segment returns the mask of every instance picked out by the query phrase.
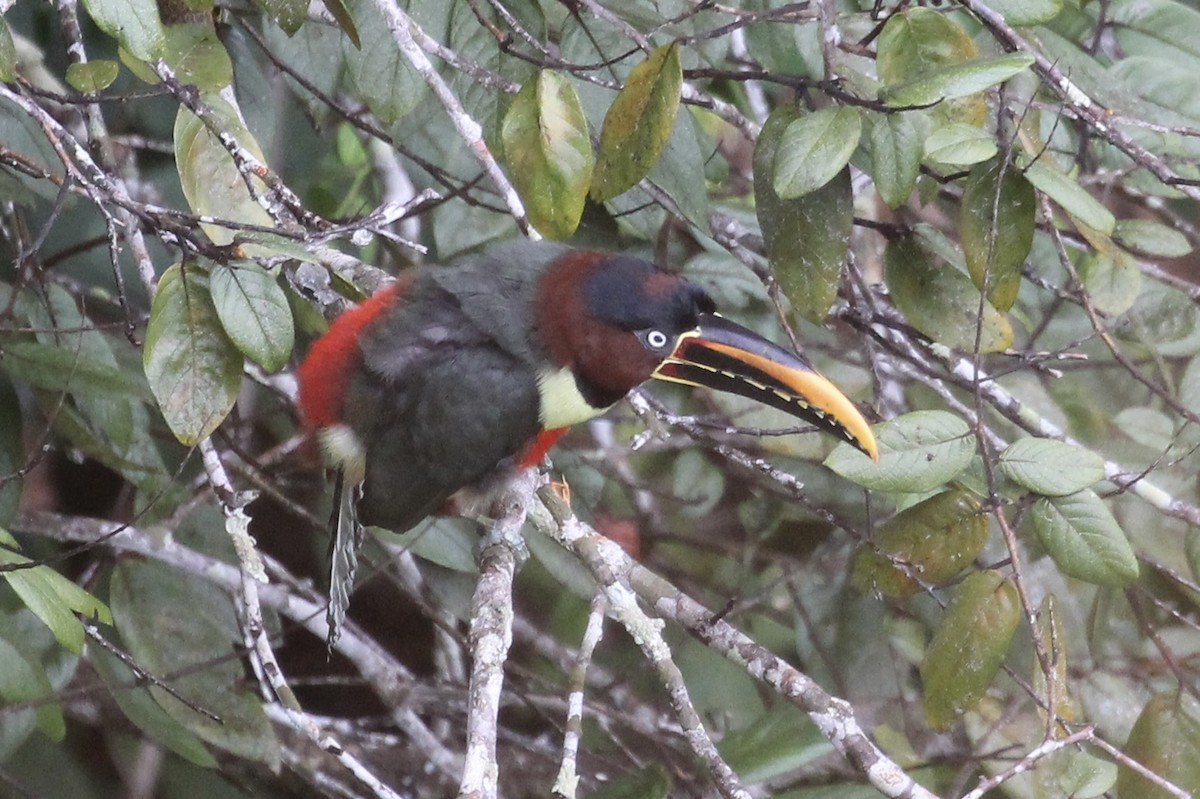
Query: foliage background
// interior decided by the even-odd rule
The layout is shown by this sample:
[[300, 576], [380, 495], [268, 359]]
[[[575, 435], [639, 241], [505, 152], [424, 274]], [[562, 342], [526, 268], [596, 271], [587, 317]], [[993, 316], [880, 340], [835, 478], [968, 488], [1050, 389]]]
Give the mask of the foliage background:
[[[937, 7], [872, 7], [847, 1], [505, 0], [210, 1], [0, 2], [0, 583], [0, 793], [17, 796], [138, 797], [547, 795], [856, 797], [877, 795], [1182, 797], [1200, 788], [1197, 598], [1200, 594], [1200, 284], [1195, 266], [1200, 12], [1174, 0], [962, 0]], [[292, 367], [327, 318], [392, 274], [528, 231], [652, 256], [709, 288], [726, 313], [778, 340], [796, 337], [819, 367], [879, 421], [880, 465], [739, 399], [654, 389], [571, 434], [553, 453], [553, 473], [571, 484], [573, 509], [653, 571], [638, 571], [584, 528], [548, 521], [527, 487], [529, 560], [519, 569], [515, 532], [479, 554], [475, 525], [441, 520], [406, 536], [376, 535], [345, 634], [327, 660], [321, 594], [328, 495], [318, 456], [294, 415]], [[629, 584], [661, 619], [671, 658], [649, 657], [658, 629], [621, 601]], [[710, 609], [697, 615], [655, 572]], [[483, 650], [511, 633], [512, 649], [496, 660]]]

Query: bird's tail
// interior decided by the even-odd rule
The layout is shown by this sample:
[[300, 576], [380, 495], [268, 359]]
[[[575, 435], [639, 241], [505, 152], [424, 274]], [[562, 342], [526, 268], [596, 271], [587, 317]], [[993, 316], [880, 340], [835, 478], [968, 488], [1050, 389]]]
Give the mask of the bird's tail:
[[338, 468], [334, 489], [334, 500], [330, 523], [331, 538], [329, 554], [330, 563], [329, 598], [326, 617], [328, 625], [327, 646], [331, 651], [338, 638], [349, 606], [358, 564], [358, 552], [362, 545], [366, 531], [359, 521], [357, 513], [358, 502], [362, 495], [362, 482], [348, 482], [343, 470]]

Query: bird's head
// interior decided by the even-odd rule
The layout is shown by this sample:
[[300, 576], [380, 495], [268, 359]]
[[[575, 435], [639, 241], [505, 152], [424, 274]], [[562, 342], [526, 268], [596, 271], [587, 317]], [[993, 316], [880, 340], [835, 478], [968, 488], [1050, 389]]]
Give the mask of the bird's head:
[[868, 424], [851, 401], [802, 357], [717, 314], [715, 303], [702, 288], [660, 269], [648, 261], [628, 255], [588, 251], [570, 251], [551, 265], [541, 280], [538, 293], [537, 326], [555, 371], [543, 375], [543, 420], [547, 427], [565, 426], [593, 416], [622, 398], [631, 389], [652, 378], [692, 386], [702, 386], [747, 397], [788, 413], [842, 438], [877, 460], [877, 445]]

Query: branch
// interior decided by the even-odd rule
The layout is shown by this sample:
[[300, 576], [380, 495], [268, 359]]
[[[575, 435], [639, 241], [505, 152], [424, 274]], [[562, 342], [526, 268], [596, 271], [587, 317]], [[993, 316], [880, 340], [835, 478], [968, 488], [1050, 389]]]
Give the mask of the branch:
[[727, 657], [806, 712], [834, 747], [884, 795], [896, 799], [937, 799], [917, 783], [870, 740], [855, 718], [850, 704], [827, 693], [807, 676], [722, 620], [662, 578], [636, 563], [618, 546], [578, 519], [556, 495], [543, 489], [538, 493], [542, 503], [530, 509], [530, 519], [537, 531], [552, 538], [582, 560], [603, 587], [627, 585], [662, 617], [678, 623], [711, 648]]

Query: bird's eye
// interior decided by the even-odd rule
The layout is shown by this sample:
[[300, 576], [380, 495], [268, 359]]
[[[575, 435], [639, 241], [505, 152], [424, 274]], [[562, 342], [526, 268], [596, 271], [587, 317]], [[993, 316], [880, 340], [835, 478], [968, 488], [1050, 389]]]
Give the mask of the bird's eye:
[[645, 333], [644, 339], [646, 344], [652, 349], [659, 350], [665, 348], [668, 343], [668, 338], [666, 334], [659, 330], [655, 329], [651, 329]]

